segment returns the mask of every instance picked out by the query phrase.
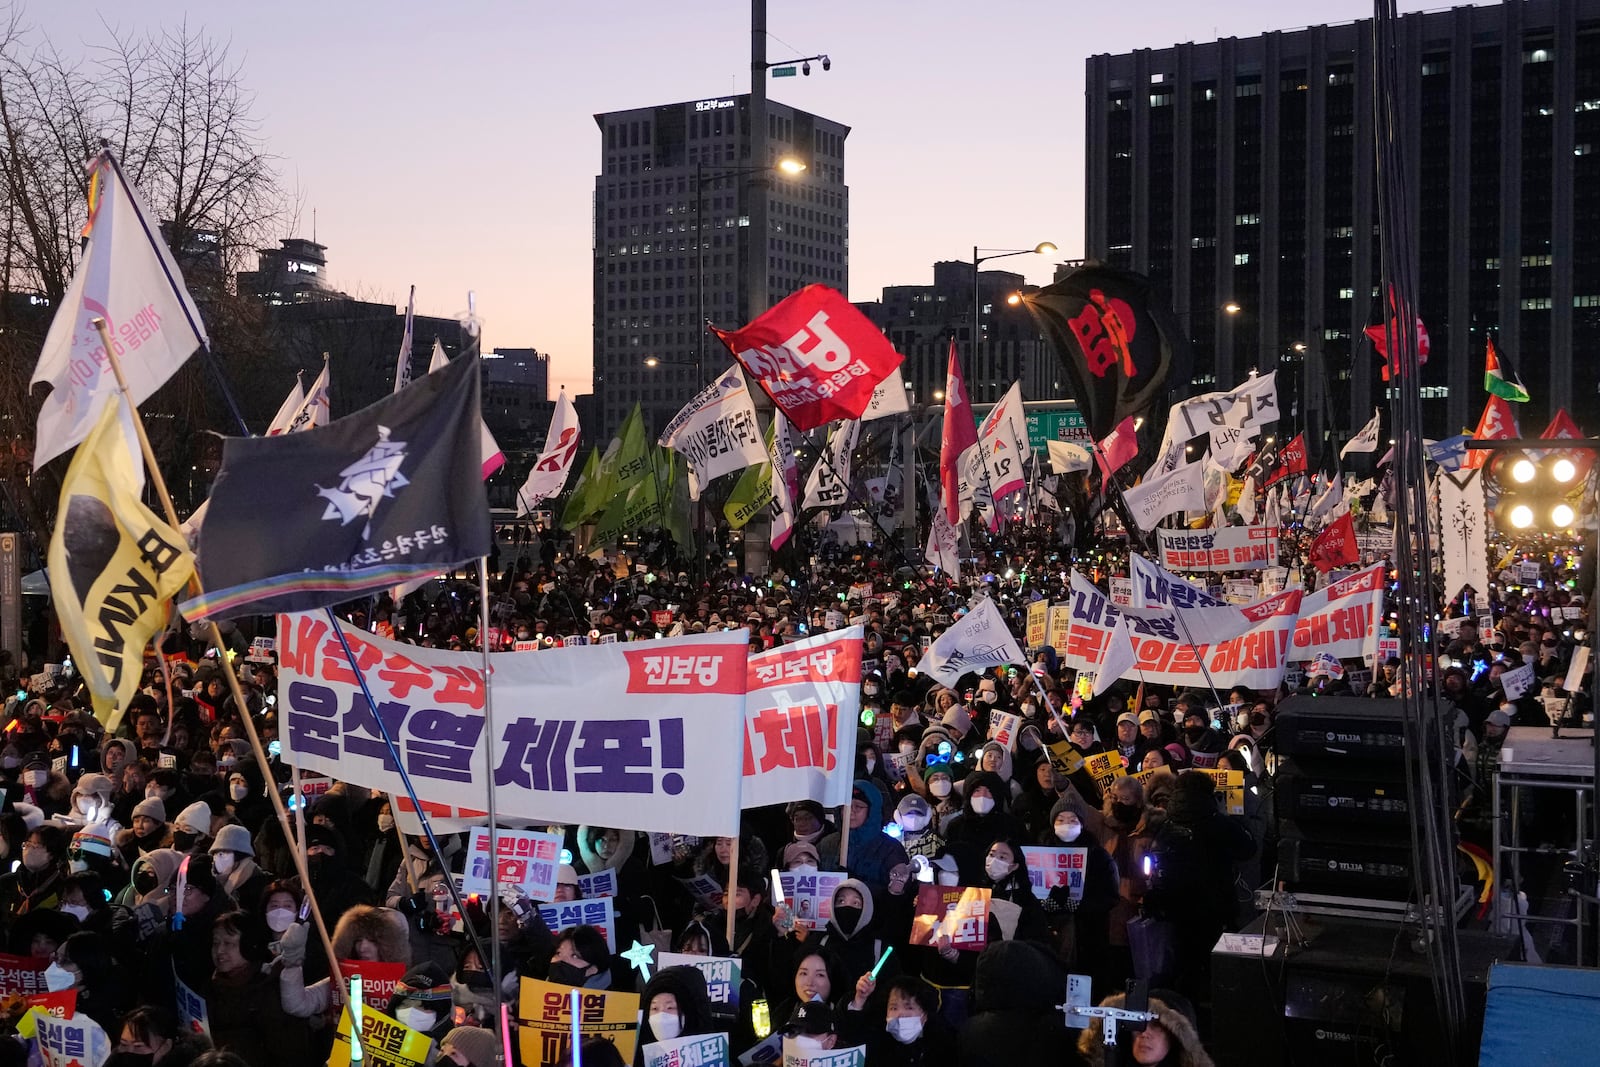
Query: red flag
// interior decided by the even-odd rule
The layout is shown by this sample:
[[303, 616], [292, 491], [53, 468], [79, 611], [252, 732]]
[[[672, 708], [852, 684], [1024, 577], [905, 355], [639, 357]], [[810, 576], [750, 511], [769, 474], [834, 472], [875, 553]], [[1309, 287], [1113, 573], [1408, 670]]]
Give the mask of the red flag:
[[858, 419], [868, 406], [875, 389], [903, 360], [880, 330], [837, 291], [823, 285], [809, 285], [797, 291], [738, 331], [711, 330], [799, 430], [810, 430], [832, 421]]
[[1096, 450], [1096, 460], [1102, 473], [1102, 488], [1120, 468], [1137, 455], [1138, 449], [1134, 420], [1131, 416], [1123, 419], [1102, 441], [1098, 442]]
[[1309, 553], [1309, 560], [1319, 572], [1326, 573], [1342, 565], [1353, 564], [1359, 561], [1359, 552], [1352, 514], [1348, 510], [1341, 517], [1324, 528], [1314, 540]]
[[[1387, 330], [1384, 324], [1366, 327], [1364, 332], [1373, 343], [1375, 348], [1385, 361], [1382, 370], [1382, 377], [1385, 382], [1400, 373], [1397, 357], [1391, 358], [1388, 351], [1388, 333], [1398, 334], [1403, 317], [1398, 313], [1396, 293], [1391, 285], [1389, 292], [1389, 302], [1391, 315]], [[1420, 316], [1414, 316], [1416, 325], [1418, 363], [1419, 367], [1427, 362], [1430, 351], [1430, 341], [1428, 333]]]
[[[1509, 403], [1501, 397], [1491, 395], [1472, 439], [1481, 440], [1499, 440], [1514, 439], [1520, 436], [1515, 414]], [[1461, 469], [1478, 469], [1484, 465], [1490, 454], [1487, 450], [1468, 449]]]
[[[1569, 439], [1580, 439], [1586, 436], [1564, 408], [1560, 408], [1540, 436], [1546, 440]], [[1567, 456], [1575, 465], [1577, 472], [1574, 481], [1580, 483], [1585, 481], [1592, 465], [1593, 457], [1591, 452], [1576, 450], [1553, 453]]]
[[1299, 434], [1279, 451], [1277, 465], [1262, 485], [1268, 487], [1293, 474], [1305, 473], [1307, 469], [1307, 454], [1303, 434]]
[[[940, 464], [941, 503], [950, 526], [958, 526], [964, 517], [961, 480], [968, 452], [977, 446], [976, 423], [958, 357], [955, 343], [952, 338], [949, 351], [945, 392]], [[970, 506], [971, 494], [970, 487], [966, 496]]]

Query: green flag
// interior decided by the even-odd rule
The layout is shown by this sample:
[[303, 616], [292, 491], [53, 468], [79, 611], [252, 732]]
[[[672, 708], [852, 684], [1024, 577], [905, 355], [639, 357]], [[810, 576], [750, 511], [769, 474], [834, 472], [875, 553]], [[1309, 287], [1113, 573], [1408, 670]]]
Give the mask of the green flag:
[[572, 530], [587, 520], [595, 509], [592, 503], [597, 497], [600, 479], [600, 456], [598, 448], [594, 446], [571, 492], [562, 514], [561, 524], [564, 529]]
[[646, 438], [641, 407], [637, 403], [620, 428], [614, 452], [608, 447], [607, 459], [613, 461], [609, 472], [612, 480], [608, 488], [608, 495], [630, 491], [646, 479], [653, 471], [652, 443]]
[[[769, 462], [751, 465], [743, 470], [724, 507], [724, 514], [733, 529], [740, 529], [771, 504], [773, 499], [772, 484], [772, 466]], [[773, 445], [775, 420], [767, 429], [766, 443], [770, 455]]]
[[1493, 340], [1488, 338], [1486, 354], [1486, 367], [1484, 384], [1486, 391], [1495, 396], [1510, 402], [1525, 403], [1530, 401], [1530, 396], [1513, 369], [1507, 366], [1503, 369]]
[[690, 553], [695, 549], [690, 519], [689, 476], [686, 459], [674, 453], [666, 452], [671, 461], [668, 498], [664, 524], [682, 553]]

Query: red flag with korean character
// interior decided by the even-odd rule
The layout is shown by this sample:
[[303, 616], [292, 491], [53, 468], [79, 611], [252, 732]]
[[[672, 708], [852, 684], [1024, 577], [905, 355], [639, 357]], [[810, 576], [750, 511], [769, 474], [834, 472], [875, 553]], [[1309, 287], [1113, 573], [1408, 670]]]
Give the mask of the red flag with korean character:
[[748, 657], [745, 707], [742, 802], [744, 808], [809, 799], [831, 808], [849, 804], [854, 774], [856, 741], [859, 711], [863, 628], [854, 626], [783, 645]]
[[[1385, 382], [1401, 374], [1398, 352], [1391, 356], [1389, 349], [1389, 336], [1397, 336], [1405, 316], [1399, 313], [1397, 294], [1391, 285], [1389, 296], [1391, 316], [1387, 324], [1380, 324], [1366, 327], [1364, 332], [1372, 342], [1377, 353], [1383, 358], [1382, 378]], [[1426, 328], [1420, 316], [1413, 316], [1415, 321], [1418, 366], [1426, 365], [1430, 352], [1430, 339]]]
[[[1510, 404], [1503, 398], [1490, 395], [1477, 428], [1472, 436], [1474, 440], [1509, 440], [1521, 436], [1515, 413]], [[1461, 466], [1463, 470], [1482, 468], [1490, 454], [1487, 450], [1468, 449]]]
[[1305, 473], [1307, 469], [1307, 452], [1303, 434], [1300, 434], [1283, 447], [1277, 455], [1277, 464], [1264, 483], [1264, 487], [1269, 487], [1291, 475]]
[[1097, 442], [1095, 458], [1102, 475], [1102, 485], [1108, 484], [1114, 474], [1138, 454], [1137, 431], [1134, 419], [1130, 416], [1122, 420], [1104, 439]]
[[738, 331], [711, 330], [796, 427], [805, 432], [832, 421], [859, 419], [870, 403], [876, 386], [900, 366], [902, 359], [881, 331], [838, 291], [815, 283], [797, 291]]
[[1326, 573], [1339, 567], [1359, 562], [1359, 550], [1352, 514], [1347, 510], [1336, 520], [1325, 527], [1314, 540], [1309, 553], [1309, 559], [1319, 572]]
[[1147, 414], [1170, 378], [1180, 382], [1188, 378], [1186, 342], [1167, 301], [1144, 275], [1103, 265], [1079, 267], [1058, 282], [1021, 298], [1069, 372], [1074, 396], [1094, 439], [1103, 438], [1120, 420]]

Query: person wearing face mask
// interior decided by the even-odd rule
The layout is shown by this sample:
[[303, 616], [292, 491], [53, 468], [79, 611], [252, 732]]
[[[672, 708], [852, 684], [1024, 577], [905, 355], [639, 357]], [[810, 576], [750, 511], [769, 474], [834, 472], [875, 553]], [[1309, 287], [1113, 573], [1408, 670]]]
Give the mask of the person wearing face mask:
[[1219, 732], [1211, 728], [1207, 712], [1200, 708], [1191, 706], [1183, 720], [1183, 742], [1190, 754], [1193, 767], [1215, 768], [1218, 757], [1225, 747], [1225, 740]]
[[1119, 886], [1116, 867], [1086, 822], [1093, 813], [1087, 809], [1080, 797], [1074, 793], [1060, 798], [1050, 811], [1048, 825], [1036, 840], [1040, 845], [1087, 849], [1082, 897], [1075, 902], [1068, 887], [1054, 887], [1042, 902], [1058, 958], [1071, 961], [1075, 972], [1090, 975], [1098, 985], [1106, 971], [1109, 960], [1109, 924], [1111, 911], [1118, 902]]
[[91, 772], [81, 776], [72, 791], [69, 810], [56, 818], [53, 823], [71, 831], [92, 823], [101, 822], [111, 816], [113, 806], [112, 797], [114, 786], [110, 778], [105, 775]]
[[901, 828], [900, 842], [909, 859], [921, 855], [931, 860], [945, 850], [946, 842], [938, 830], [937, 822], [932, 808], [926, 799], [911, 792], [902, 798], [896, 808], [895, 821]]
[[989, 919], [989, 937], [991, 941], [1022, 939], [1041, 941], [1049, 934], [1044, 914], [1032, 890], [1023, 852], [1019, 841], [1002, 839], [993, 842], [984, 858], [984, 882], [991, 890], [991, 903]]
[[910, 778], [914, 787], [921, 786], [932, 809], [934, 824], [941, 835], [945, 834], [949, 825], [961, 811], [961, 795], [954, 790], [955, 772], [949, 759], [935, 754], [930, 754], [922, 766], [919, 776], [913, 764], [908, 764]]
[[76, 997], [76, 1012], [87, 1015], [109, 1033], [115, 1032], [119, 1020], [134, 1004], [133, 989], [123, 969], [117, 966], [107, 937], [98, 933], [80, 932], [72, 935], [57, 949], [54, 964], [59, 976], [70, 981]]
[[206, 852], [211, 842], [212, 814], [205, 802], [196, 801], [183, 809], [173, 823], [173, 847], [181, 852], [199, 854]]
[[634, 1063], [636, 1067], [643, 1067], [645, 1045], [681, 1037], [715, 1033], [717, 1029], [704, 977], [700, 969], [684, 966], [663, 968], [651, 977], [645, 986], [640, 999], [645, 1015], [640, 1027]]
[[603, 934], [593, 927], [584, 925], [563, 930], [557, 939], [555, 951], [549, 961], [548, 980], [558, 984], [593, 989], [610, 989], [612, 981], [612, 959]]
[[317, 1062], [311, 1051], [310, 1031], [304, 1020], [288, 1013], [279, 993], [280, 982], [264, 966], [271, 958], [264, 932], [244, 912], [232, 911], [218, 917], [212, 927], [211, 946], [213, 972], [205, 999], [214, 1046], [237, 1054], [250, 1067], [277, 1067], [288, 1064]]
[[170, 848], [172, 843], [171, 830], [167, 823], [167, 814], [163, 803], [159, 798], [148, 797], [134, 807], [130, 827], [117, 833], [116, 846], [125, 863], [130, 864], [140, 856], [159, 849]]
[[[862, 881], [850, 877], [836, 886], [831, 895], [831, 918], [822, 931], [818, 943], [831, 952], [844, 987], [856, 989], [861, 1006], [852, 1005], [856, 1011], [861, 1011], [872, 988], [861, 995], [859, 981], [868, 974], [891, 942], [872, 890]], [[898, 962], [892, 955], [879, 977], [885, 979], [899, 972]]]
[[789, 1015], [784, 1030], [784, 1047], [793, 1050], [802, 1059], [809, 1058], [813, 1053], [837, 1048], [840, 1039], [835, 1009], [831, 1005], [820, 1002], [806, 1002], [797, 1004]]
[[255, 913], [269, 933], [269, 945], [276, 955], [283, 935], [296, 923], [304, 896], [294, 880], [276, 880], [267, 885], [261, 899], [259, 910]]
[[224, 891], [244, 910], [253, 914], [258, 913], [261, 900], [273, 878], [256, 864], [253, 844], [249, 834], [243, 826], [229, 825], [220, 828], [208, 849], [213, 867]]
[[123, 1017], [119, 1025], [104, 1027], [115, 1046], [104, 1067], [162, 1067], [166, 1065], [188, 1065], [211, 1044], [202, 1037], [186, 1034], [174, 1015], [164, 1008], [147, 1005], [136, 1008]]
[[1102, 807], [1101, 847], [1112, 859], [1119, 876], [1118, 901], [1112, 910], [1109, 926], [1112, 981], [1116, 982], [1131, 976], [1131, 956], [1128, 949], [1126, 924], [1138, 914], [1138, 907], [1148, 886], [1143, 874], [1142, 861], [1151, 848], [1162, 817], [1161, 813], [1148, 807], [1144, 786], [1135, 778], [1126, 777], [1115, 780], [1106, 791]]
[[112, 908], [106, 882], [100, 875], [90, 871], [69, 874], [62, 884], [58, 910], [77, 921], [79, 930], [110, 935], [112, 914]]
[[40, 825], [29, 832], [22, 844], [20, 867], [0, 877], [0, 924], [8, 927], [18, 918], [36, 910], [57, 908], [59, 895], [66, 873], [66, 854], [69, 840], [61, 829], [48, 825]]
[[877, 1067], [955, 1067], [958, 1061], [956, 1036], [938, 1015], [938, 993], [931, 985], [916, 976], [900, 975], [886, 982], [885, 1019], [883, 1030], [874, 1030], [868, 1041], [867, 1061]]
[[374, 820], [376, 831], [366, 848], [360, 867], [365, 881], [376, 888], [389, 886], [399, 870], [404, 854], [399, 837], [396, 832], [393, 810], [389, 801], [385, 799], [379, 803]]
[[40, 809], [46, 818], [62, 816], [70, 810], [72, 787], [66, 776], [51, 769], [50, 757], [42, 750], [36, 750], [24, 757], [20, 778], [21, 789], [19, 799]]
[[1023, 825], [1026, 834], [1029, 839], [1037, 838], [1043, 830], [1047, 829], [1049, 812], [1059, 799], [1064, 789], [1070, 788], [1066, 778], [1057, 771], [1048, 759], [1041, 759], [1034, 766], [1026, 784], [1022, 787], [1021, 794], [1013, 803], [1012, 810]]
[[1020, 839], [1025, 832], [1021, 824], [1009, 811], [1010, 790], [997, 773], [979, 770], [968, 776], [963, 784], [964, 802], [961, 814], [954, 818], [944, 832], [950, 850], [965, 867], [980, 867], [991, 843], [1003, 839]]
[[[878, 892], [887, 892], [892, 872], [908, 863], [905, 851], [897, 841], [883, 833], [884, 820], [885, 792], [869, 779], [857, 779], [853, 785], [848, 815], [849, 824], [848, 833], [847, 870], [852, 877], [859, 879]], [[840, 835], [837, 831], [824, 837], [818, 844], [818, 854], [825, 869], [836, 870], [840, 849]]]
[[436, 962], [430, 961], [413, 966], [399, 981], [384, 1011], [410, 1028], [426, 1035], [437, 1042], [449, 1032], [452, 1026], [452, 1006], [449, 976], [444, 968]]

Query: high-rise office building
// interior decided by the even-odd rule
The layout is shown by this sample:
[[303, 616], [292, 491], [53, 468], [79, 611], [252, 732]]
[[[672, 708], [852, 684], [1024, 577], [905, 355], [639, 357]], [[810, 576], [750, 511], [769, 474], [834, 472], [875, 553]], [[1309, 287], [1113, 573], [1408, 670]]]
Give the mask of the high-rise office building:
[[[637, 401], [654, 433], [727, 361], [726, 351], [702, 326], [706, 317], [722, 328], [742, 327], [749, 316], [743, 281], [751, 244], [747, 203], [751, 181], [767, 181], [770, 225], [765, 249], [770, 297], [774, 303], [805, 284], [820, 283], [848, 292], [848, 189], [845, 184], [844, 149], [849, 127], [769, 100], [765, 141], [753, 152], [746, 94], [595, 115], [601, 137], [602, 163], [593, 198], [593, 334], [594, 388], [601, 421], [596, 438], [604, 441]], [[786, 158], [805, 165], [797, 175], [776, 168]]]
[[[1280, 398], [1299, 405], [1313, 436], [1347, 437], [1387, 401], [1380, 361], [1362, 330], [1383, 320], [1374, 164], [1373, 55], [1370, 21], [1089, 58], [1087, 66], [1087, 254], [1146, 273], [1166, 287], [1193, 341], [1195, 386], [1228, 389], [1253, 367], [1281, 369]], [[1417, 308], [1431, 339], [1431, 357], [1421, 376], [1424, 418], [1431, 437], [1474, 426], [1487, 397], [1481, 387], [1486, 339], [1508, 354], [1533, 396], [1521, 428], [1536, 434], [1554, 409], [1565, 405], [1588, 431], [1600, 430], [1600, 380], [1580, 357], [1600, 346], [1600, 0], [1533, 0], [1404, 16], [1400, 136], [1407, 150]]]

